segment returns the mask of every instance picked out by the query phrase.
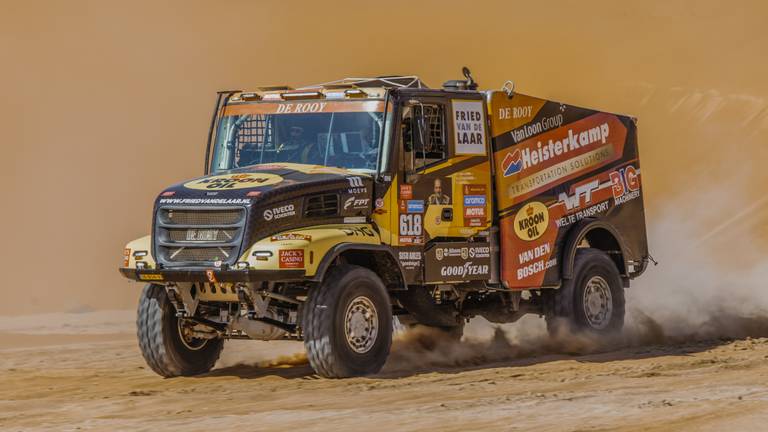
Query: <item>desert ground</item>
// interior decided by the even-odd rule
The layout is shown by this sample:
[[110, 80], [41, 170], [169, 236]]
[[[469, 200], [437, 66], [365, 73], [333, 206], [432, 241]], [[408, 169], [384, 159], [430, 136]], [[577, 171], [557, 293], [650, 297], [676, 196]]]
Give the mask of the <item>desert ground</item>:
[[[203, 377], [164, 379], [147, 369], [133, 337], [133, 310], [28, 316], [0, 320], [0, 430], [51, 430], [253, 430], [517, 430], [564, 431], [609, 430], [759, 430], [768, 420], [768, 338], [751, 337], [703, 339], [668, 338], [654, 325], [631, 325], [623, 338], [603, 347], [577, 338], [554, 341], [544, 336], [538, 318], [525, 319], [516, 326], [497, 327], [484, 322], [471, 321], [462, 343], [454, 344], [423, 330], [397, 334], [389, 362], [380, 374], [364, 378], [336, 380], [318, 378], [307, 364], [300, 342], [282, 341], [269, 342], [229, 341], [216, 368]], [[764, 324], [742, 327], [745, 332], [765, 332]]]

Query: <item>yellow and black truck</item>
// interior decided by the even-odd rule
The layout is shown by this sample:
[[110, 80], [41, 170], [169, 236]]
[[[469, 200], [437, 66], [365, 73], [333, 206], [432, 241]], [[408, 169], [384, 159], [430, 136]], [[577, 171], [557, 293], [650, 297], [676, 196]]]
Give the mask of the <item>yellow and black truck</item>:
[[137, 322], [140, 347], [148, 366], [164, 377], [205, 373], [214, 366], [226, 339], [303, 339], [312, 368], [324, 377], [346, 377], [375, 373], [383, 366], [390, 349], [394, 317], [404, 324], [436, 327], [452, 337], [461, 337], [464, 323], [476, 315], [496, 323], [512, 322], [530, 312], [544, 317], [551, 332], [563, 328], [602, 335], [621, 330], [624, 319], [624, 289], [647, 268], [648, 256], [635, 119], [515, 93], [511, 81], [497, 90], [481, 91], [465, 67], [464, 79], [448, 81], [439, 89], [428, 88], [415, 76], [352, 78], [303, 88], [271, 87], [218, 93], [206, 151], [204, 176], [179, 183], [160, 192], [154, 206], [151, 235], [126, 244], [121, 272], [125, 277], [147, 283], [140, 297]]

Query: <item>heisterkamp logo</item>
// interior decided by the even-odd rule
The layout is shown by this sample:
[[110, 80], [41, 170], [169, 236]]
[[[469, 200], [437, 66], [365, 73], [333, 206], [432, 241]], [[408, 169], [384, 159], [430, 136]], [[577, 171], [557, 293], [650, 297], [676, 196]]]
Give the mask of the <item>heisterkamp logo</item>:
[[523, 170], [563, 155], [591, 145], [599, 142], [605, 145], [610, 132], [610, 128], [608, 123], [603, 123], [595, 127], [579, 132], [574, 133], [572, 129], [569, 129], [566, 136], [559, 140], [549, 139], [547, 143], [537, 142], [535, 147], [533, 146], [515, 150], [506, 154], [502, 162], [503, 177], [508, 177], [518, 173]]

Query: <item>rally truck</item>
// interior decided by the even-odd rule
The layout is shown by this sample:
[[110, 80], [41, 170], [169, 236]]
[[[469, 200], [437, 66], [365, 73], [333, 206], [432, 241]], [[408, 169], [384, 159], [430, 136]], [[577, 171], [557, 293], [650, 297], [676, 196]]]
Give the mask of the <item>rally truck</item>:
[[154, 205], [151, 234], [126, 244], [121, 272], [127, 278], [147, 283], [140, 296], [137, 321], [139, 345], [149, 367], [164, 377], [202, 374], [213, 368], [226, 339], [303, 340], [311, 367], [322, 377], [347, 377], [375, 373], [383, 367], [391, 346], [394, 319], [405, 325], [429, 326], [454, 338], [461, 337], [464, 323], [478, 315], [493, 323], [510, 323], [529, 313], [544, 317], [549, 331], [589, 332], [599, 337], [621, 330], [625, 312], [624, 289], [647, 268], [648, 258], [635, 118], [523, 95], [509, 81], [496, 90], [480, 90], [466, 68], [463, 79], [451, 80], [438, 89], [429, 88], [415, 76], [352, 78], [297, 89], [286, 86], [219, 92], [209, 134], [203, 175], [160, 190]]

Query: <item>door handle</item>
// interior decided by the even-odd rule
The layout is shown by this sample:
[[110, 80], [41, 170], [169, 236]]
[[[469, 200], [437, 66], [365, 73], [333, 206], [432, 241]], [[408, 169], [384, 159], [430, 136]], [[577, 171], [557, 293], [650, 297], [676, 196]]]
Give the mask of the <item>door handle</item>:
[[444, 208], [443, 210], [442, 208], [441, 216], [442, 220], [447, 221], [452, 221], [453, 219], [453, 209], [451, 208]]

